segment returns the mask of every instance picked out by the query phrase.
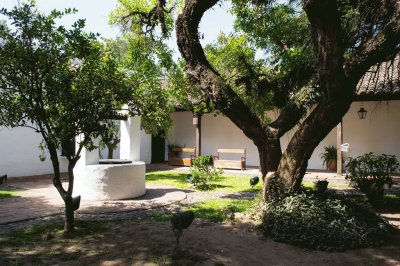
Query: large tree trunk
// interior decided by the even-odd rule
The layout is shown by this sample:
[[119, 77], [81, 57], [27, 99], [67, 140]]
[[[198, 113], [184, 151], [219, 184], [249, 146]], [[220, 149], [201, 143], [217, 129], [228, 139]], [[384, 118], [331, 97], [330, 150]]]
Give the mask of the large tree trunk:
[[396, 17], [372, 39], [356, 50], [348, 58], [346, 64], [344, 60], [344, 50], [342, 43], [341, 21], [336, 0], [304, 0], [303, 5], [309, 19], [313, 35], [319, 91], [322, 95], [322, 100], [301, 125], [290, 142], [277, 168], [277, 161], [281, 157], [280, 150], [280, 145], [271, 145], [294, 126], [301, 118], [303, 113], [284, 107], [277, 120], [267, 125], [254, 115], [230, 86], [223, 80], [218, 72], [208, 62], [199, 40], [198, 27], [203, 14], [216, 4], [219, 0], [186, 0], [184, 8], [178, 18], [176, 24], [178, 47], [187, 64], [187, 73], [206, 92], [216, 107], [244, 132], [247, 137], [253, 140], [259, 150], [261, 170], [264, 178], [267, 172], [277, 169], [276, 178], [281, 183], [283, 188], [299, 189], [310, 157], [317, 146], [324, 138], [340, 121], [349, 108], [353, 98], [358, 81], [370, 66], [380, 62], [397, 53], [400, 33], [400, 9], [398, 4], [393, 4], [396, 8]]
[[224, 80], [220, 75], [209, 63], [198, 38], [198, 27], [204, 12], [216, 4], [219, 0], [209, 0], [205, 1], [191, 0], [187, 0], [183, 12], [178, 18], [176, 25], [176, 30], [179, 50], [187, 63], [188, 72], [189, 76], [195, 80], [211, 99], [215, 107], [231, 120], [237, 127], [241, 129], [246, 136], [253, 141], [259, 150], [261, 169], [264, 177], [268, 171], [276, 171], [281, 155], [281, 149], [278, 135], [282, 133], [278, 130], [270, 128], [267, 124], [259, 119], [250, 109], [230, 86]]
[[262, 179], [264, 180], [268, 172], [275, 171], [278, 169], [279, 163], [281, 159], [282, 153], [282, 152], [279, 138], [272, 139], [274, 138], [271, 139], [262, 139], [256, 142], [257, 144], [256, 145], [259, 153], [260, 165], [260, 170], [262, 174]]
[[273, 193], [271, 193], [269, 184], [268, 175], [267, 177], [268, 172], [273, 172], [277, 171], [282, 154], [280, 142], [279, 138], [273, 138], [265, 140], [260, 140], [257, 146], [259, 152], [260, 164], [260, 170], [262, 174], [263, 184], [263, 190], [264, 200], [268, 200]]
[[340, 20], [340, 15], [335, 1], [329, 0], [309, 0], [305, 1], [304, 8], [312, 25], [314, 46], [316, 57], [316, 67], [318, 72], [320, 89], [323, 95], [322, 100], [298, 129], [288, 145], [280, 163], [277, 174], [282, 181], [284, 186], [290, 188], [294, 191], [299, 190], [304, 175], [307, 167], [308, 161], [314, 150], [325, 137], [340, 121], [349, 108], [352, 101], [355, 88], [355, 83], [352, 88], [345, 77], [343, 69], [343, 57], [344, 51], [342, 45], [342, 36]]
[[316, 147], [326, 136], [340, 121], [343, 115], [346, 113], [350, 106], [351, 100], [344, 100], [339, 104], [331, 105], [329, 106], [321, 104], [315, 109], [306, 121], [304, 121], [301, 128], [295, 133], [283, 155], [279, 166], [277, 174], [285, 187], [290, 188], [294, 191], [298, 191], [300, 188], [302, 180], [308, 165], [308, 161]]

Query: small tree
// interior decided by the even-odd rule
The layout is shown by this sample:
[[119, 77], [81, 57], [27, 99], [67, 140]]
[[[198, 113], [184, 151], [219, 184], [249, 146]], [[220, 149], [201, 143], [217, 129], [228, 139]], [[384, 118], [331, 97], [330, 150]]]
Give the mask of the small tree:
[[384, 195], [384, 186], [388, 184], [389, 188], [393, 183], [393, 174], [398, 171], [400, 165], [398, 159], [393, 155], [388, 155], [384, 154], [380, 155], [376, 155], [372, 153], [369, 153], [364, 155], [347, 159], [346, 168], [348, 172], [346, 179], [350, 180], [350, 185], [366, 194], [369, 202], [374, 206], [378, 206], [382, 204]]
[[[74, 179], [73, 169], [79, 159], [83, 148], [91, 149], [96, 148], [91, 140], [109, 131], [111, 119], [120, 117], [117, 112], [123, 103], [128, 103], [133, 114], [147, 113], [154, 116], [160, 113], [148, 108], [144, 110], [140, 107], [145, 105], [134, 104], [135, 97], [139, 97], [138, 103], [145, 102], [142, 91], [134, 91], [134, 82], [124, 71], [120, 70], [110, 54], [104, 52], [101, 44], [96, 41], [96, 35], [83, 33], [84, 21], [79, 19], [70, 29], [55, 25], [55, 20], [76, 11], [69, 8], [63, 12], [52, 11], [50, 15], [45, 15], [39, 12], [33, 3], [19, 5], [11, 10], [1, 9], [0, 14], [6, 17], [13, 27], [8, 27], [4, 24], [0, 24], [0, 125], [10, 127], [29, 127], [40, 133], [43, 138], [43, 146], [48, 150], [53, 167], [53, 182], [65, 204], [65, 217], [64, 233], [72, 232], [74, 225], [74, 209], [72, 196]], [[57, 149], [62, 145], [68, 162], [68, 185], [65, 189], [60, 179], [60, 165]], [[80, 134], [82, 137], [75, 152], [69, 145], [64, 145]]]

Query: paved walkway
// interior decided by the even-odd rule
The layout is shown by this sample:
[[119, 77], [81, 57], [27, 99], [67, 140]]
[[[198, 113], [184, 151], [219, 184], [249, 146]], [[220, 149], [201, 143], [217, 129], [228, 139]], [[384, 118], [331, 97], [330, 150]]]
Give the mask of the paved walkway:
[[[51, 175], [44, 175], [42, 176], [35, 176], [12, 178], [8, 178], [7, 186], [22, 189], [19, 195], [20, 196], [0, 199], [0, 225], [58, 214], [63, 213], [63, 201], [52, 183]], [[82, 200], [80, 208], [76, 213], [79, 214], [90, 214], [122, 212], [152, 209], [168, 205], [186, 198], [186, 193], [180, 189], [163, 186], [152, 186], [146, 185], [146, 195], [130, 200], [102, 201], [88, 201]]]
[[[9, 178], [6, 187], [23, 189], [18, 197], [4, 198], [0, 200], [0, 225], [4, 225], [16, 222], [49, 216], [63, 213], [63, 201], [52, 183], [52, 175], [37, 176]], [[146, 185], [146, 195], [132, 200], [104, 201], [88, 201], [82, 200], [80, 208], [76, 213], [79, 214], [90, 214], [115, 213], [153, 209], [169, 205], [173, 203], [187, 199], [186, 201], [196, 199], [196, 194], [191, 191], [185, 191], [181, 189], [164, 186], [152, 186]], [[322, 179], [326, 179], [337, 187], [347, 188], [348, 183], [343, 176], [338, 176], [334, 173], [312, 171], [308, 171], [304, 179], [305, 182], [311, 182]], [[166, 164], [154, 164], [146, 166], [148, 171], [161, 170], [171, 170], [185, 172], [189, 171], [189, 167], [173, 167]], [[231, 175], [243, 175], [247, 176], [260, 175], [259, 170], [255, 168], [251, 168], [243, 171], [237, 170], [225, 170], [225, 173]], [[400, 177], [396, 177], [395, 180], [394, 190], [400, 193]], [[400, 226], [400, 220], [396, 218], [396, 225]], [[187, 192], [191, 192], [190, 194], [188, 198]], [[212, 197], [219, 196], [213, 194]]]

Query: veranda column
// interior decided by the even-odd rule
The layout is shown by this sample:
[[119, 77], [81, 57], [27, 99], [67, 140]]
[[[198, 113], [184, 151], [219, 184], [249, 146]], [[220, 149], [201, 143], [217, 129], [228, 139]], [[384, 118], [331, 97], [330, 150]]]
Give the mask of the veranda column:
[[342, 161], [343, 154], [342, 151], [341, 146], [343, 142], [343, 122], [341, 121], [337, 126], [337, 174], [338, 176], [342, 176], [343, 173], [342, 168], [343, 168]]
[[202, 115], [200, 114], [195, 114], [195, 116], [197, 119], [196, 130], [196, 155], [195, 153], [196, 158], [200, 156], [201, 154], [201, 121]]
[[134, 161], [140, 161], [140, 123], [141, 119], [139, 115], [134, 117], [130, 117], [125, 121], [121, 121], [121, 126], [120, 130], [121, 130], [120, 153], [120, 159], [126, 159]]
[[[94, 165], [99, 163], [99, 149], [95, 149], [91, 151], [90, 151], [85, 148], [83, 148], [80, 155], [81, 156], [76, 165], [74, 169], [74, 171], [78, 171], [83, 169], [86, 165]], [[78, 136], [76, 139], [75, 149], [78, 150], [79, 146], [79, 142], [83, 139], [83, 136]], [[95, 146], [99, 146], [99, 139], [94, 139], [96, 140], [93, 140]]]

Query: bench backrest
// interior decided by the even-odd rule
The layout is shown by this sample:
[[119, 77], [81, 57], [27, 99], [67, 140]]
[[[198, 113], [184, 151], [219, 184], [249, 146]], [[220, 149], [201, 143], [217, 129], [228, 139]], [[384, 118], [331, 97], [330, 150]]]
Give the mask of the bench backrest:
[[217, 153], [224, 153], [239, 154], [246, 154], [246, 149], [221, 149], [217, 148]]
[[242, 159], [240, 160], [246, 160], [246, 149], [223, 149], [217, 148], [217, 158], [220, 158], [220, 154], [240, 154]]
[[195, 150], [197, 149], [193, 148], [173, 148], [172, 151], [175, 152], [180, 152], [191, 153], [195, 153]]

